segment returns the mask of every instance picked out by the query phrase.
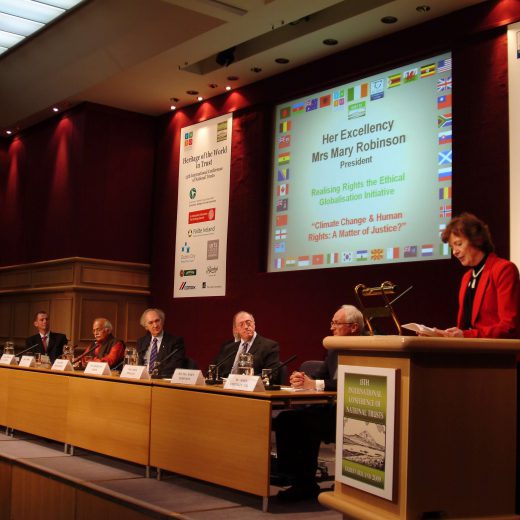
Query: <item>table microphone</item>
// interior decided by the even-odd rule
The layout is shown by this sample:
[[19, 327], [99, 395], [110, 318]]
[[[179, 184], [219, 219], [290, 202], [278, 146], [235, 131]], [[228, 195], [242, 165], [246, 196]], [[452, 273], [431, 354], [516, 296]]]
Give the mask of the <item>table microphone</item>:
[[27, 352], [28, 352], [39, 346], [39, 344], [37, 343], [25, 349], [21, 352], [16, 355], [19, 357], [20, 357]]
[[159, 369], [162, 362], [163, 363], [175, 354], [180, 351], [183, 347], [178, 347], [171, 352], [167, 355], [161, 360], [160, 361], [156, 361], [154, 367], [153, 366], [152, 376], [153, 378], [157, 378], [159, 373]]
[[217, 379], [216, 376], [218, 369], [219, 368], [227, 361], [232, 358], [236, 356], [237, 352], [232, 351], [232, 352], [217, 364], [215, 365], [213, 374], [208, 374], [208, 378], [204, 382], [209, 385], [218, 384], [222, 384], [223, 380], [220, 378]]
[[286, 361], [280, 364], [275, 368], [271, 371], [271, 373], [269, 377], [269, 383], [270, 381], [269, 387], [265, 389], [267, 390], [280, 390], [280, 385], [272, 385], [271, 382], [274, 374], [275, 374], [282, 368], [287, 365], [295, 359], [298, 357], [295, 353], [294, 355], [290, 356]]
[[75, 364], [82, 359], [82, 358], [91, 353], [97, 348], [97, 345], [94, 341], [94, 345], [85, 351], [80, 355], [77, 357], [73, 359], [72, 363], [73, 365]]

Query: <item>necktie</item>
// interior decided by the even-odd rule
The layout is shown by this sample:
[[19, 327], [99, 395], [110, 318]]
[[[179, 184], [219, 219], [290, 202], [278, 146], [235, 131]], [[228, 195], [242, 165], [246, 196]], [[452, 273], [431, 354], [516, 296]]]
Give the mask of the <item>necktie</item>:
[[45, 354], [47, 352], [47, 348], [48, 344], [47, 343], [47, 337], [46, 335], [41, 337], [44, 350]]
[[243, 352], [247, 352], [248, 344], [249, 343], [243, 343], [238, 350], [235, 358], [231, 373], [236, 375], [238, 366], [240, 356]]
[[150, 374], [153, 370], [155, 363], [157, 360], [157, 339], [158, 338], [154, 337], [152, 342], [152, 346], [150, 354], [149, 362], [149, 366], [148, 368]]

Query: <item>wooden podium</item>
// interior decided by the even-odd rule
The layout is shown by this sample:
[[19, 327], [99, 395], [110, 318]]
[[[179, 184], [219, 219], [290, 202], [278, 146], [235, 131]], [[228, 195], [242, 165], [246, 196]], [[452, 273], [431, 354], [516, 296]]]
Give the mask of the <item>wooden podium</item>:
[[[320, 494], [319, 502], [342, 513], [346, 519], [372, 520], [391, 519], [413, 520], [438, 518], [445, 519], [463, 518], [495, 520], [520, 519], [515, 514], [516, 420], [516, 356], [520, 349], [520, 340], [469, 339], [392, 336], [368, 336], [364, 337], [327, 337], [323, 341], [325, 348], [339, 350], [339, 364], [396, 369], [393, 499], [388, 500], [339, 482], [336, 475], [335, 490]], [[342, 454], [342, 445], [335, 448]]]

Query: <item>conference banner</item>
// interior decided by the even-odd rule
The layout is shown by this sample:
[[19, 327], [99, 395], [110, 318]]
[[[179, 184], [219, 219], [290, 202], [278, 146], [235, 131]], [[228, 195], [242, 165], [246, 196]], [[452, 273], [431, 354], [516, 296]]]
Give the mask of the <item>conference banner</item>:
[[226, 269], [230, 171], [232, 125], [232, 114], [227, 114], [223, 116], [181, 129], [180, 145], [178, 203], [175, 253], [174, 298], [213, 296], [224, 296], [226, 291]]
[[393, 471], [396, 369], [340, 365], [338, 369], [338, 395], [336, 443], [336, 480], [345, 484], [392, 501], [393, 485]]

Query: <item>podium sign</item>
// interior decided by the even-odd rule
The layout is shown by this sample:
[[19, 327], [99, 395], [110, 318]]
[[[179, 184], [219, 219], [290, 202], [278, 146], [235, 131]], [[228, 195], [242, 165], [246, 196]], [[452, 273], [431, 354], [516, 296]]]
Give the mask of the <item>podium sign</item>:
[[340, 482], [392, 501], [393, 485], [393, 471], [396, 369], [339, 365], [338, 370], [338, 396], [336, 442], [336, 479]]

